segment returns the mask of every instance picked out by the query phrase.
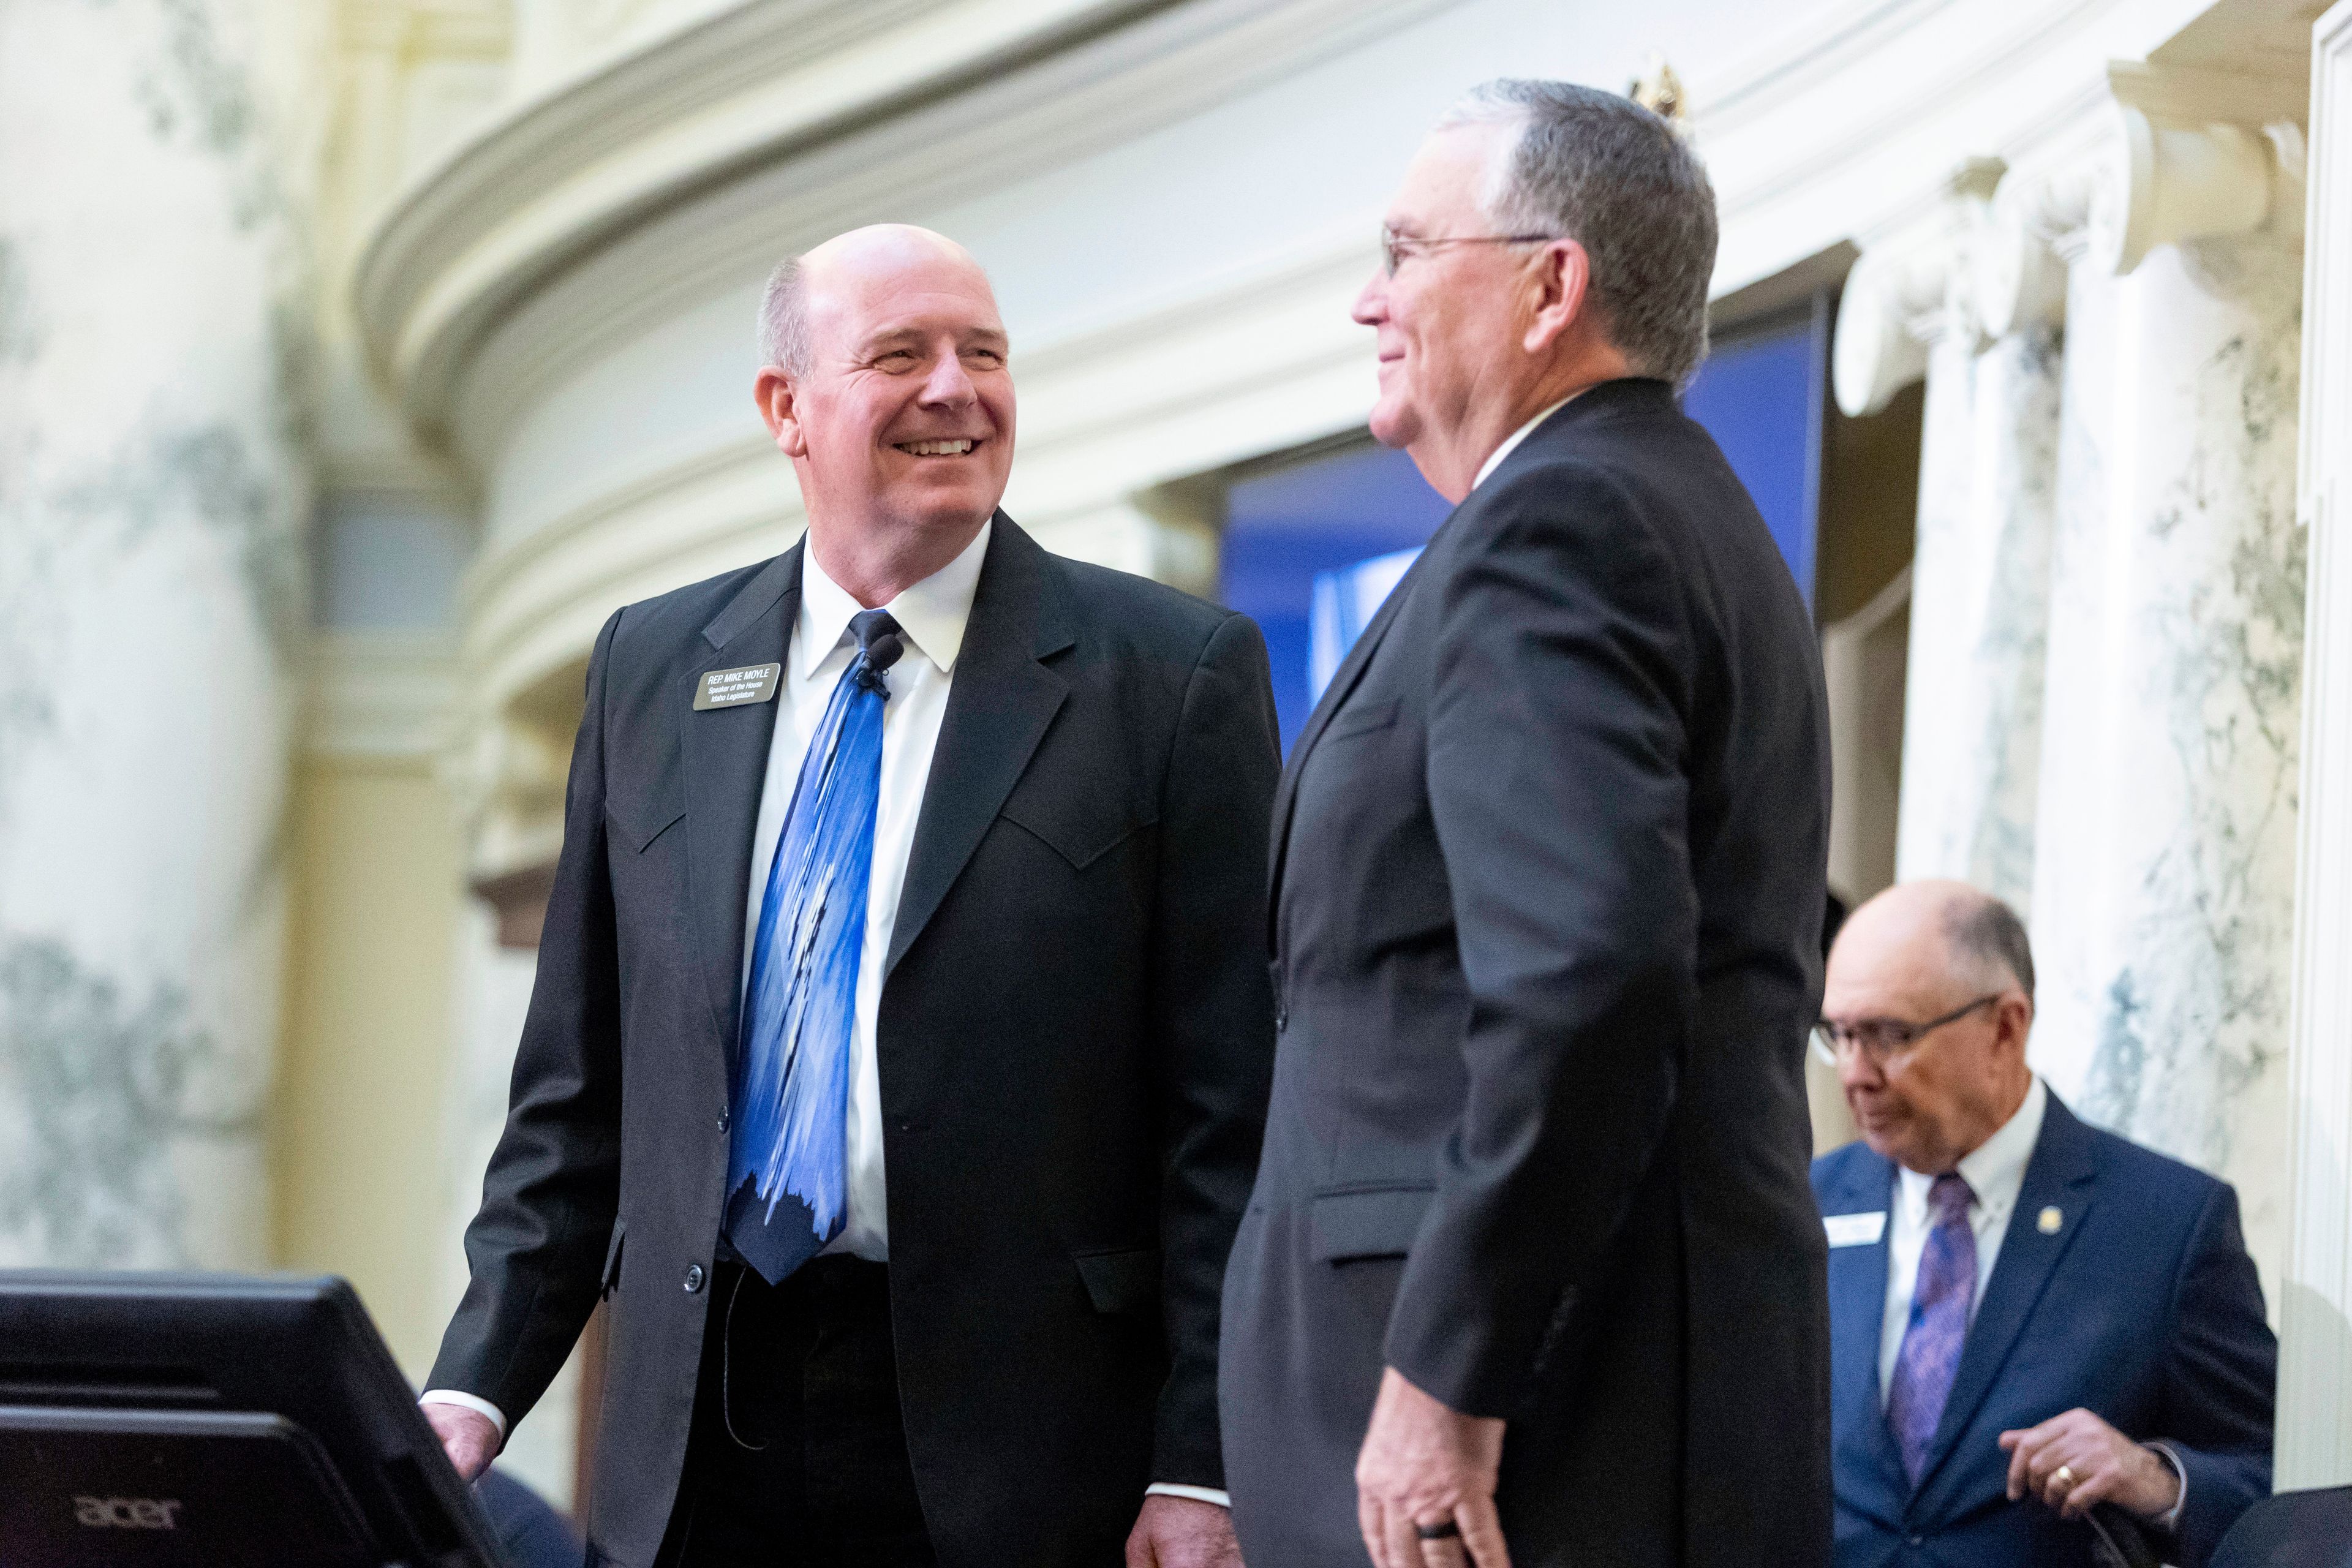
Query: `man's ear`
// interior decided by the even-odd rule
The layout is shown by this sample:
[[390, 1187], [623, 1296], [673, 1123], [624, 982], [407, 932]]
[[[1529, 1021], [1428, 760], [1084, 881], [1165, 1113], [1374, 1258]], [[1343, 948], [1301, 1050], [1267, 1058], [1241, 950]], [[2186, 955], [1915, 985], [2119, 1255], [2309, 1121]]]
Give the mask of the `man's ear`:
[[1529, 353], [1542, 353], [1552, 348], [1584, 318], [1588, 302], [1591, 262], [1586, 249], [1577, 239], [1562, 238], [1548, 242], [1531, 275], [1529, 286], [1533, 293], [1533, 310], [1523, 338], [1523, 346]]
[[1995, 1004], [1997, 1019], [2005, 1037], [2014, 1038], [2021, 1058], [2026, 1054], [2035, 1013], [2034, 1003], [2021, 991], [2011, 989]]
[[776, 365], [762, 366], [755, 382], [755, 402], [776, 446], [787, 456], [797, 458], [807, 455], [807, 442], [797, 411], [797, 387], [793, 378]]

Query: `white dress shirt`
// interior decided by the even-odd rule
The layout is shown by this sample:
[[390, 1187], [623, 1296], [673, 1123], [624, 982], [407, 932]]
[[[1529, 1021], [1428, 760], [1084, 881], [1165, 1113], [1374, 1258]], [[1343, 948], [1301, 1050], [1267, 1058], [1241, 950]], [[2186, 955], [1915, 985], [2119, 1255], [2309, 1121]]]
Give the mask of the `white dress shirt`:
[[[883, 970], [923, 794], [947, 705], [954, 664], [960, 652], [992, 527], [991, 521], [952, 562], [885, 605], [899, 625], [908, 648], [886, 674], [890, 695], [886, 704], [875, 840], [850, 1046], [850, 1102], [844, 1150], [847, 1165], [844, 1229], [824, 1250], [887, 1261], [887, 1202], [877, 1068], [873, 1045]], [[811, 736], [856, 650], [848, 622], [865, 607], [826, 576], [812, 552], [803, 549], [802, 593], [788, 647], [754, 833], [740, 985], [746, 988], [772, 863]], [[429, 1390], [421, 1402], [458, 1405], [486, 1415], [505, 1436], [508, 1420], [493, 1403], [457, 1390]]]
[[[885, 674], [890, 694], [885, 707], [877, 811], [849, 1053], [850, 1102], [845, 1145], [847, 1172], [844, 1228], [825, 1250], [885, 1262], [888, 1257], [882, 1122], [874, 1038], [886, 961], [924, 792], [992, 530], [992, 521], [950, 563], [902, 592], [886, 606], [903, 632], [907, 651]], [[740, 983], [746, 988], [771, 868], [813, 731], [856, 651], [848, 623], [866, 607], [833, 582], [804, 549], [798, 613], [791, 636], [754, 836]]]
[[[2047, 1111], [2047, 1089], [2037, 1075], [2018, 1111], [1986, 1141], [1958, 1162], [1957, 1170], [1974, 1193], [1968, 1214], [1975, 1241], [1977, 1277], [1969, 1309], [1971, 1324], [1990, 1280]], [[1900, 1167], [1889, 1220], [1887, 1284], [1880, 1359], [1880, 1390], [1884, 1405], [1911, 1312], [1918, 1271], [1930, 1225], [1928, 1196], [1935, 1176]]]
[[1579, 394], [1571, 394], [1543, 409], [1524, 424], [1495, 449], [1477, 471], [1472, 487], [1474, 490], [1492, 474], [1517, 446], [1546, 420]]
[[[825, 1250], [885, 1262], [888, 1257], [883, 1131], [875, 1034], [887, 956], [927, 783], [992, 528], [992, 521], [955, 559], [885, 605], [904, 633], [907, 652], [885, 673], [890, 694], [885, 709], [877, 813], [850, 1047], [850, 1102], [845, 1145], [847, 1172], [844, 1228]], [[746, 990], [770, 869], [813, 731], [856, 651], [848, 623], [866, 607], [831, 580], [804, 548], [798, 612], [792, 630], [755, 827], [740, 984]], [[457, 1405], [485, 1414], [505, 1436], [506, 1416], [488, 1402], [457, 1391], [434, 1390], [423, 1401]], [[1147, 1490], [1230, 1506], [1227, 1493], [1213, 1489], [1155, 1482]]]

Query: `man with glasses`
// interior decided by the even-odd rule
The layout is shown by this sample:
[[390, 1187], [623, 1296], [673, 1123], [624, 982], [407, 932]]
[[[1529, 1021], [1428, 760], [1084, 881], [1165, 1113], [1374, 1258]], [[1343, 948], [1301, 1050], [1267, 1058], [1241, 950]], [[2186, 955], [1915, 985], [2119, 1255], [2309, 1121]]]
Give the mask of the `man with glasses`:
[[1863, 1140], [1815, 1161], [1813, 1178], [1830, 1251], [1838, 1568], [1913, 1563], [1990, 1568], [2092, 1563], [2091, 1510], [2107, 1503], [2142, 1521], [2167, 1563], [2200, 1568], [2239, 1512], [2269, 1490], [2275, 1346], [2228, 1184], [2079, 1121], [2027, 1066], [2034, 973], [2025, 929], [2005, 904], [1959, 882], [1914, 882], [1883, 893], [1850, 916], [1831, 953], [1816, 1048], [1833, 1058]]
[[1716, 233], [1713, 195], [1696, 155], [1659, 117], [1617, 95], [1559, 82], [1500, 81], [1472, 93], [1425, 142], [1387, 211], [1381, 263], [1354, 311], [1375, 332], [1381, 389], [1370, 427], [1458, 505], [1341, 665], [1297, 742], [1276, 801], [1272, 886], [1278, 1064], [1263, 1164], [1228, 1269], [1219, 1379], [1234, 1521], [1247, 1562], [1271, 1568], [1813, 1568], [1828, 1560], [1831, 1512], [1822, 1237], [1806, 1184], [1805, 1035], [1819, 1008], [1828, 753], [1816, 642], [1806, 606], [1747, 494], [1675, 394], [1703, 355]]

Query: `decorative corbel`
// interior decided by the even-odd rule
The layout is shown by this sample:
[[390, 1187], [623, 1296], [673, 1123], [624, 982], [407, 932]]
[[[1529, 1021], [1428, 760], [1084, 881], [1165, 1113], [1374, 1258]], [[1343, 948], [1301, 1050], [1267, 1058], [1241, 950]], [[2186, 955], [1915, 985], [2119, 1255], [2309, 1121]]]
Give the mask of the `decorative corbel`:
[[1970, 159], [1950, 175], [1944, 198], [1922, 222], [1866, 247], [1845, 280], [1832, 358], [1832, 383], [1841, 410], [1856, 418], [1883, 409], [1899, 390], [1926, 374], [1931, 345], [1952, 333], [1977, 335], [1981, 330], [1970, 301], [1970, 243], [2006, 166], [1998, 159]]
[[2078, 160], [2053, 169], [2006, 174], [1988, 205], [1971, 247], [1972, 300], [1982, 329], [1995, 339], [2036, 325], [2058, 325], [2064, 318], [2068, 267], [2086, 247], [2090, 206], [2097, 172]]
[[2116, 275], [2129, 274], [2153, 250], [2166, 244], [2247, 235], [2269, 227], [2290, 229], [2301, 220], [2303, 84], [2228, 73], [2117, 65], [2110, 67], [2109, 155], [2091, 208], [2088, 253], [2092, 262]]

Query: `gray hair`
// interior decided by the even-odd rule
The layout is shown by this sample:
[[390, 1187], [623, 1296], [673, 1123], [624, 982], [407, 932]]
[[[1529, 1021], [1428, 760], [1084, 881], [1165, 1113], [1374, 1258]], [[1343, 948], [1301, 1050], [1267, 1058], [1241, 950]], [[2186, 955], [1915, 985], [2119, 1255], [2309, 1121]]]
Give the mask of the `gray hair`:
[[758, 318], [755, 346], [764, 364], [777, 366], [794, 377], [804, 375], [811, 365], [812, 349], [807, 312], [807, 294], [803, 257], [796, 255], [784, 258], [771, 273], [764, 289]]
[[1718, 244], [1715, 196], [1704, 167], [1687, 142], [1657, 113], [1614, 93], [1560, 81], [1498, 79], [1474, 89], [1439, 118], [1438, 130], [1479, 123], [1516, 127], [1517, 133], [1499, 145], [1479, 203], [1500, 233], [1541, 233], [1576, 239], [1591, 257], [1591, 296], [1613, 343], [1635, 371], [1682, 385], [1706, 356], [1707, 295]]
[[1955, 900], [1946, 913], [1945, 933], [1956, 960], [1978, 971], [1979, 985], [1994, 986], [2011, 982], [2031, 999], [2034, 994], [2035, 973], [2030, 941], [2024, 923], [2011, 907], [1999, 898], [1980, 892]]

